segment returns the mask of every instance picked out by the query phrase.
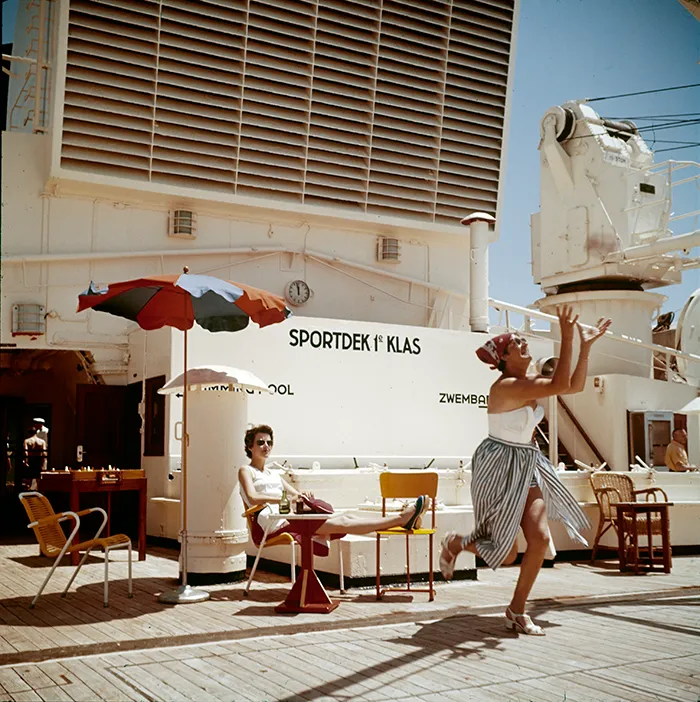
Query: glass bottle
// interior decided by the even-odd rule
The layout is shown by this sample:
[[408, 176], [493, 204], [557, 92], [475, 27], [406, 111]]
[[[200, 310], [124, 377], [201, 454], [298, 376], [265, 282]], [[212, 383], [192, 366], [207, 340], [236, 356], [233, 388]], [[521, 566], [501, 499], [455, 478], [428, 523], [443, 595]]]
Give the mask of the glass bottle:
[[279, 514], [290, 514], [290, 503], [289, 499], [287, 495], [286, 489], [282, 489], [282, 494], [279, 505]]

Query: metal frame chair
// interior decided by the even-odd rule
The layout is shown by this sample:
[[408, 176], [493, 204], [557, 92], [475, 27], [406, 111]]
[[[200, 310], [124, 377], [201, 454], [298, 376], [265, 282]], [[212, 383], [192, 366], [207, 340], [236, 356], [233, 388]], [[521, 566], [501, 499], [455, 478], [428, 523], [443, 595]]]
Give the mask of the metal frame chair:
[[[408, 530], [398, 527], [376, 532], [376, 596], [379, 601], [386, 592], [429, 592], [429, 601], [433, 601], [435, 595], [433, 569], [433, 559], [434, 535], [436, 531], [435, 510], [435, 505], [438, 486], [438, 474], [433, 471], [394, 472], [388, 471], [380, 474], [379, 479], [382, 498], [382, 516], [386, 516], [386, 499], [416, 498], [427, 494], [431, 500], [431, 527]], [[406, 588], [382, 588], [380, 583], [381, 569], [381, 539], [388, 536], [404, 536], [406, 545]], [[429, 589], [411, 588], [410, 555], [410, 536], [427, 535], [429, 542]]]
[[[128, 547], [128, 596], [133, 598], [132, 575], [132, 547], [130, 538], [123, 533], [101, 538], [99, 537], [107, 523], [107, 513], [101, 508], [96, 507], [74, 512], [70, 511], [55, 513], [48, 499], [36, 490], [19, 493], [19, 498], [30, 520], [28, 527], [33, 529], [43, 555], [55, 560], [49, 572], [31, 603], [30, 608], [34, 606], [64, 555], [85, 549], [85, 553], [61, 595], [65, 596], [91, 551], [95, 548], [100, 548], [104, 551], [105, 561], [103, 606], [108, 607], [108, 578], [109, 552], [114, 549]], [[80, 530], [80, 517], [95, 512], [101, 513], [103, 518], [100, 526], [92, 539], [84, 542], [73, 542]], [[74, 521], [73, 529], [67, 538], [60, 523], [70, 519]]]
[[[612, 527], [617, 534], [617, 516], [615, 506], [615, 502], [637, 502], [637, 495], [646, 495], [646, 501], [650, 501], [653, 494], [653, 501], [658, 501], [655, 493], [660, 493], [663, 497], [663, 501], [668, 502], [667, 494], [663, 489], [658, 487], [642, 489], [635, 489], [633, 481], [629, 476], [618, 473], [600, 471], [592, 473], [589, 478], [600, 512], [600, 517], [592, 551], [591, 564], [595, 563], [600, 540], [605, 533]], [[651, 518], [651, 534], [662, 534], [660, 517], [654, 514]], [[636, 527], [639, 534], [646, 534], [646, 519], [645, 515], [640, 515]], [[626, 520], [631, 522], [632, 518], [625, 516]], [[649, 548], [651, 556], [652, 545], [650, 542]], [[629, 531], [626, 526], [624, 531]]]
[[[282, 533], [268, 540], [268, 530], [264, 530], [262, 540], [257, 546], [257, 551], [254, 563], [244, 591], [244, 596], [248, 596], [259, 561], [263, 549], [270, 546], [281, 545], [289, 543], [291, 547], [291, 571], [290, 576], [292, 585], [294, 585], [296, 578], [296, 553], [295, 548], [296, 542], [293, 536], [287, 533]], [[250, 539], [254, 544], [253, 535], [253, 516], [264, 508], [264, 505], [256, 505], [244, 511], [249, 533]], [[345, 593], [342, 545], [342, 540], [338, 540], [339, 560], [339, 588], [341, 593]]]

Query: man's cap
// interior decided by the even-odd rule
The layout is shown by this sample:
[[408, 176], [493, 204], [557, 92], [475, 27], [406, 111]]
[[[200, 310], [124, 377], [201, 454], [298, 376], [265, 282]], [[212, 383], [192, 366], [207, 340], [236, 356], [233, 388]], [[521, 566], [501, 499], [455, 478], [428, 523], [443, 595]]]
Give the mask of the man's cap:
[[35, 424], [39, 423], [40, 424], [44, 424], [45, 420], [42, 418], [37, 417], [32, 419], [32, 422]]

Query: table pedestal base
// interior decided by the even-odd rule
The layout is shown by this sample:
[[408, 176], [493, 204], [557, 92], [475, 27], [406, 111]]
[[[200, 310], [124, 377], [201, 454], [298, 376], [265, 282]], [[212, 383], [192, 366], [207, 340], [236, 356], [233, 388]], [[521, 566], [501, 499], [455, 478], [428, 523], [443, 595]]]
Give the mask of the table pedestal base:
[[276, 613], [328, 613], [334, 610], [339, 604], [339, 600], [331, 600], [319, 580], [314, 570], [303, 569], [284, 602], [275, 608]]

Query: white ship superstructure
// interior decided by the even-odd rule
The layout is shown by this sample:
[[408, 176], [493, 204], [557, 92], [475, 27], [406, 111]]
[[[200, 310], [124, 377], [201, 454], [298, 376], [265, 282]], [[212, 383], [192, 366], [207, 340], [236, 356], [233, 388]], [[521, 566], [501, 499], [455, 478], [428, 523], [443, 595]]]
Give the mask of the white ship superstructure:
[[[144, 333], [136, 325], [105, 314], [75, 312], [77, 296], [92, 281], [103, 283], [189, 269], [251, 284], [286, 296], [296, 313], [290, 322], [268, 329], [213, 335], [196, 328], [190, 335], [190, 365], [221, 364], [247, 368], [270, 384], [273, 394], [249, 397], [249, 419], [275, 425], [278, 459], [294, 466], [293, 479], [350, 506], [375, 501], [377, 469], [434, 467], [440, 470], [445, 529], [469, 527], [469, 456], [486, 431], [486, 398], [492, 374], [473, 355], [488, 328], [488, 246], [498, 235], [517, 5], [513, 0], [461, 0], [418, 2], [403, 0], [65, 0], [22, 0], [14, 45], [8, 105], [8, 131], [3, 133], [2, 312], [0, 320], [2, 432], [21, 438], [25, 414], [38, 405], [50, 413], [50, 462], [57, 467], [108, 464], [145, 467], [149, 486], [149, 534], [176, 538], [179, 522], [180, 398], [156, 392], [182, 368], [181, 333], [170, 329]], [[663, 435], [696, 393], [696, 349], [655, 347], [650, 326], [663, 297], [647, 289], [680, 282], [683, 269], [696, 264], [683, 250], [697, 244], [697, 232], [673, 237], [668, 230], [674, 165], [656, 166], [647, 145], [630, 124], [610, 125], [586, 105], [574, 102], [549, 110], [542, 121], [542, 210], [533, 219], [533, 274], [547, 295], [535, 309], [494, 301], [506, 326], [522, 326], [542, 356], [556, 355], [556, 334], [538, 330], [559, 300], [577, 304], [585, 321], [614, 316], [616, 334], [592, 360], [588, 389], [564, 408], [549, 407], [550, 455], [558, 460], [559, 438], [573, 459], [626, 471], [635, 459], [628, 412], [664, 411], [663, 425], [642, 419]], [[240, 552], [247, 535], [237, 510], [234, 533], [212, 536], [217, 515], [202, 509], [201, 539], [194, 538], [194, 572], [212, 568], [202, 553], [219, 539]], [[357, 577], [370, 574], [372, 561], [359, 542], [353, 562]], [[585, 475], [566, 475], [584, 504], [592, 499]], [[215, 417], [196, 424], [215, 442], [224, 430]], [[690, 535], [700, 513], [697, 504], [677, 543], [697, 543]], [[691, 420], [691, 460], [700, 461], [699, 429]], [[667, 363], [655, 380], [652, 356]], [[644, 429], [644, 459], [655, 449]], [[238, 510], [236, 497], [221, 509]]]

